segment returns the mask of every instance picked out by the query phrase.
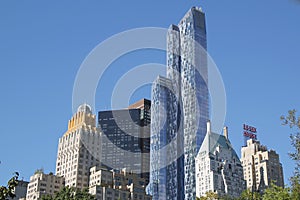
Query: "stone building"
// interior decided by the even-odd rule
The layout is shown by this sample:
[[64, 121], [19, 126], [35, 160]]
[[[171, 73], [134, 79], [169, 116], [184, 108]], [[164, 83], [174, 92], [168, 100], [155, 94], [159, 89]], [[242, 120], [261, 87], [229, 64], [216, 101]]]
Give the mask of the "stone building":
[[92, 114], [91, 107], [86, 104], [83, 104], [78, 108], [77, 113], [74, 114], [71, 120], [69, 120], [68, 129], [64, 135], [59, 140], [57, 157], [56, 166], [56, 175], [61, 176], [65, 178], [65, 186], [74, 187], [81, 189], [83, 188], [87, 188], [89, 183], [89, 171], [92, 166], [100, 164], [101, 156], [101, 134], [100, 130], [96, 126], [96, 116]]
[[139, 174], [129, 172], [124, 169], [120, 171], [116, 170], [109, 170], [99, 167], [91, 167], [90, 172], [89, 193], [95, 196], [97, 200], [151, 200], [151, 196], [145, 194], [146, 181], [143, 177], [142, 179]]
[[266, 187], [270, 186], [273, 181], [277, 186], [284, 187], [283, 169], [279, 159], [279, 155], [273, 150], [268, 151], [267, 147], [260, 144], [260, 142], [252, 139], [247, 141], [247, 146], [242, 147], [241, 152], [241, 161], [243, 166], [244, 174], [244, 178], [247, 183], [247, 188], [254, 191], [263, 192]]
[[27, 187], [27, 191], [26, 200], [37, 200], [41, 199], [43, 195], [52, 195], [56, 192], [59, 192], [64, 186], [64, 178], [62, 177], [57, 176], [52, 173], [46, 174], [41, 170], [37, 170], [34, 175], [30, 177], [30, 181]]
[[223, 131], [224, 135], [221, 135], [211, 132], [211, 125], [209, 121], [207, 124], [207, 133], [199, 152], [195, 160], [196, 162], [196, 196], [199, 197], [204, 196], [208, 192], [212, 192], [216, 193], [221, 196], [239, 197], [245, 188], [245, 182], [243, 179], [243, 169], [240, 160], [235, 151], [229, 140], [228, 135], [228, 129], [226, 126]]

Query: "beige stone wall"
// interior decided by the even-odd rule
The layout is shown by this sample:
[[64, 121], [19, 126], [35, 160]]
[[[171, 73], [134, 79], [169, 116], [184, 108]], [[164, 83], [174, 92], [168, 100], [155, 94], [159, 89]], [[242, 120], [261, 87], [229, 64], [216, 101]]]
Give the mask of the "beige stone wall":
[[244, 179], [246, 180], [248, 189], [252, 190], [252, 188], [255, 190], [262, 190], [270, 185], [272, 181], [279, 186], [284, 187], [283, 174], [282, 166], [279, 160], [279, 156], [276, 152], [272, 150], [268, 151], [266, 147], [262, 145], [257, 141], [251, 140], [246, 141], [248, 146], [242, 147], [241, 153], [242, 157], [241, 159], [243, 167], [244, 173]]
[[66, 133], [59, 140], [58, 151], [57, 155], [56, 168], [56, 173], [57, 175], [65, 177], [65, 186], [76, 187], [80, 189], [89, 187], [89, 172], [90, 168], [96, 165], [99, 165], [101, 160], [101, 134], [100, 130], [96, 126], [96, 117], [91, 112], [90, 107], [86, 105], [79, 106], [78, 112], [74, 114], [68, 124], [68, 129]]
[[40, 199], [44, 195], [52, 195], [56, 192], [60, 191], [64, 185], [64, 178], [51, 174], [44, 174], [43, 172], [39, 172], [30, 177], [30, 183], [28, 184], [27, 191], [26, 199], [29, 200], [36, 200]]

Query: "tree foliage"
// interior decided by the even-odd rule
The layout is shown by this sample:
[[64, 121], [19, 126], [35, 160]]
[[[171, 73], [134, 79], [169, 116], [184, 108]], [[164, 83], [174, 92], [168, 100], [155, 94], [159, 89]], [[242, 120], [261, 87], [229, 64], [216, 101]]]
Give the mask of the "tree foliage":
[[239, 199], [240, 200], [259, 200], [261, 199], [261, 195], [257, 192], [253, 192], [250, 190], [244, 190], [241, 195]]
[[295, 168], [294, 175], [291, 179], [292, 186], [298, 186], [299, 188], [300, 180], [300, 116], [296, 117], [297, 111], [295, 110], [289, 110], [287, 116], [281, 116], [282, 124], [284, 125], [288, 125], [294, 132], [290, 134], [291, 143], [294, 148], [294, 152], [289, 153], [289, 157], [290, 156], [292, 160], [294, 160], [296, 164]]
[[219, 199], [219, 198], [218, 194], [215, 193], [211, 191], [209, 192], [208, 192], [204, 195], [206, 196], [201, 196], [201, 197], [197, 199], [199, 200], [214, 200]]
[[300, 183], [298, 182], [294, 182], [292, 187], [291, 190], [292, 199], [300, 199]]
[[277, 186], [276, 185], [272, 183], [271, 186], [266, 189], [264, 194], [262, 200], [293, 200], [292, 195], [291, 197], [290, 189], [288, 188], [284, 188]]
[[223, 195], [223, 196], [211, 191], [208, 192], [204, 195], [206, 196], [202, 196], [199, 198], [200, 197], [196, 197], [196, 200], [236, 200], [236, 198], [233, 198], [227, 195]]
[[19, 174], [18, 172], [15, 172], [13, 177], [9, 180], [7, 186], [1, 186], [0, 189], [0, 200], [4, 200], [9, 197], [14, 198], [15, 196], [15, 192], [14, 194], [15, 188], [18, 184], [18, 180]]
[[53, 196], [49, 195], [46, 195], [42, 197], [42, 200], [95, 200], [95, 197], [92, 195], [88, 193], [88, 189], [81, 190], [74, 188], [64, 187], [57, 193]]

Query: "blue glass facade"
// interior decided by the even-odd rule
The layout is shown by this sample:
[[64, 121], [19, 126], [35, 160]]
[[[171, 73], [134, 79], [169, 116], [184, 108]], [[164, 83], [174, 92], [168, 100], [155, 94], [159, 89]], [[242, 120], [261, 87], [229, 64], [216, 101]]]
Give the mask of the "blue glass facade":
[[206, 134], [206, 124], [209, 119], [209, 96], [207, 83], [208, 83], [207, 55], [206, 50], [207, 45], [206, 42], [206, 37], [205, 16], [203, 12], [196, 8], [192, 8], [181, 21], [179, 25], [180, 32], [181, 62], [181, 95], [183, 112], [182, 115], [184, 127], [183, 129], [184, 141], [184, 172], [185, 200], [194, 200], [196, 196], [195, 162], [195, 158], [201, 146]]
[[[160, 77], [153, 83], [152, 90], [150, 154], [150, 180], [149, 191], [153, 196], [153, 200], [169, 199], [176, 200], [196, 200], [195, 159], [206, 134], [206, 124], [209, 119], [209, 96], [207, 84], [208, 80], [206, 45], [206, 38], [205, 15], [199, 8], [191, 8], [180, 22], [178, 26], [172, 24], [168, 30], [167, 39], [167, 78]], [[167, 151], [160, 151], [164, 146], [168, 146]]]
[[159, 76], [152, 85], [152, 98], [151, 113], [156, 113], [151, 118], [150, 158], [150, 183], [148, 188], [149, 193], [153, 196], [153, 199], [177, 199], [177, 152], [176, 127], [177, 123], [176, 109], [177, 105], [169, 102], [174, 102], [175, 96], [173, 92], [172, 83], [170, 79]]

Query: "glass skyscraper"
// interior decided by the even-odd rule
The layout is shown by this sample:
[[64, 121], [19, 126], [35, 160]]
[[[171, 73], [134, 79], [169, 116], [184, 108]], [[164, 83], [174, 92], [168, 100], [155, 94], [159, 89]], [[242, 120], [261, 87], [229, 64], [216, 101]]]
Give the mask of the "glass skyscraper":
[[170, 79], [159, 76], [152, 85], [152, 101], [154, 101], [151, 106], [151, 113], [155, 113], [155, 115], [151, 117], [151, 127], [150, 150], [150, 180], [151, 182], [148, 188], [149, 193], [153, 195], [153, 199], [176, 199], [178, 193], [177, 174], [178, 165], [177, 160], [177, 149], [176, 130], [177, 122], [176, 109], [177, 107], [176, 98], [172, 90], [172, 83]]
[[167, 78], [160, 77], [153, 83], [152, 90], [151, 122], [150, 163], [150, 183], [148, 189], [153, 196], [154, 200], [162, 199], [195, 200], [196, 196], [195, 158], [200, 148], [206, 133], [206, 124], [209, 119], [209, 104], [208, 77], [206, 45], [206, 36], [205, 15], [200, 8], [192, 7], [180, 22], [178, 26], [172, 24], [168, 30], [167, 39]]
[[116, 169], [121, 170], [124, 168], [129, 171], [140, 175], [140, 177], [144, 178], [147, 184], [149, 181], [149, 170], [150, 132], [150, 108], [151, 104], [150, 100], [143, 99], [131, 105], [126, 109], [102, 111], [98, 112], [98, 123], [99, 127], [103, 133], [102, 140], [102, 158], [101, 156], [102, 165], [110, 169]]

